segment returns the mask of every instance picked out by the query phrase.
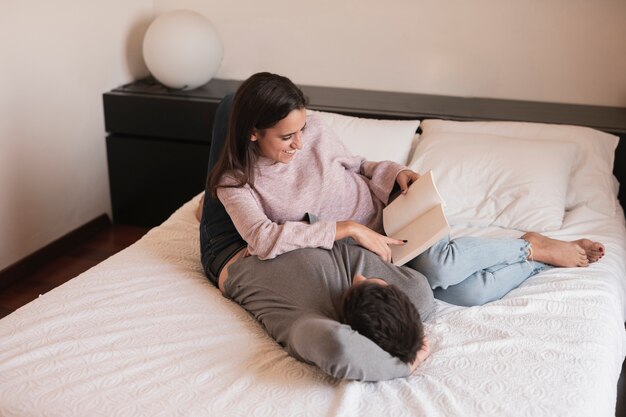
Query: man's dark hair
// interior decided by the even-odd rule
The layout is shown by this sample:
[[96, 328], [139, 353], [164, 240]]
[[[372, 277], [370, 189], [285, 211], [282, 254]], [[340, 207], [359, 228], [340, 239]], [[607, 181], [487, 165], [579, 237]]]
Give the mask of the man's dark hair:
[[343, 321], [364, 336], [370, 339], [387, 352], [405, 362], [410, 363], [415, 360], [417, 352], [422, 346], [424, 335], [422, 323], [418, 311], [406, 294], [394, 285], [384, 286], [371, 283], [364, 282], [350, 288], [344, 296], [343, 305]]

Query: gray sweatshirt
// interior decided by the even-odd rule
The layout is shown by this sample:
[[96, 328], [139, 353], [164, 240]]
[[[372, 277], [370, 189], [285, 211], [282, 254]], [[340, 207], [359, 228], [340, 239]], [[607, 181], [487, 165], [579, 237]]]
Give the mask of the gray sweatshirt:
[[392, 356], [370, 340], [339, 321], [343, 294], [351, 286], [354, 275], [359, 273], [369, 278], [376, 277], [397, 286], [407, 294], [424, 320], [428, 317], [433, 307], [433, 293], [425, 277], [419, 273], [407, 267], [399, 267], [384, 262], [375, 254], [346, 240], [336, 242], [331, 250], [308, 248], [292, 251], [271, 260], [260, 260], [255, 256], [242, 258], [229, 267], [229, 277], [225, 284], [225, 294], [240, 304], [260, 321], [271, 336], [293, 356], [303, 361], [315, 364], [327, 373], [337, 378], [371, 381], [385, 380], [408, 376], [411, 370], [407, 364]]

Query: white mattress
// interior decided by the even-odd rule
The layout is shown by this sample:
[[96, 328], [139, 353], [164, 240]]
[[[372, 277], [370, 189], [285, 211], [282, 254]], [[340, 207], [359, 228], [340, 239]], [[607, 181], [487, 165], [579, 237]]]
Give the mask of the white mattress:
[[[206, 281], [199, 263], [198, 224], [193, 215], [197, 197], [134, 245], [0, 320], [0, 416], [17, 416], [405, 416], [614, 416], [616, 385], [625, 353], [624, 320], [626, 237], [622, 213], [614, 219], [604, 219], [583, 208], [568, 214], [563, 230], [551, 235], [566, 239], [587, 235], [605, 242], [607, 256], [589, 268], [551, 270], [531, 278], [501, 300], [481, 307], [461, 308], [438, 302], [436, 313], [426, 326], [431, 342], [432, 355], [413, 377], [378, 383], [335, 381], [314, 367], [291, 359], [242, 308], [226, 299]], [[479, 234], [504, 235], [515, 232], [484, 230]]]

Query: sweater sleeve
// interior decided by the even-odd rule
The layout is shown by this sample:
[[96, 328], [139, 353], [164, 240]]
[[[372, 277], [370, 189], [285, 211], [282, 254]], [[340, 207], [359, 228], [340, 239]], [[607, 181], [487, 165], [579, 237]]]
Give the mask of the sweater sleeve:
[[370, 179], [369, 186], [372, 193], [381, 201], [385, 204], [388, 203], [391, 192], [394, 187], [396, 178], [401, 171], [409, 168], [392, 161], [384, 161], [378, 162], [368, 161], [364, 161], [360, 168], [360, 173]]
[[355, 331], [349, 326], [323, 316], [315, 314], [307, 314], [296, 321], [290, 330], [287, 348], [291, 354], [305, 361], [316, 365], [328, 374], [336, 378], [369, 381], [379, 381], [409, 376], [410, 372], [410, 367], [378, 346], [374, 342]]
[[257, 256], [261, 259], [271, 259], [283, 253], [302, 248], [318, 248], [331, 249], [334, 243], [336, 232], [336, 222], [322, 221], [311, 224], [304, 222], [289, 221], [281, 224], [271, 221], [259, 205], [249, 186], [240, 187], [220, 187], [217, 192], [219, 198], [233, 222], [238, 232], [247, 243], [249, 253]]

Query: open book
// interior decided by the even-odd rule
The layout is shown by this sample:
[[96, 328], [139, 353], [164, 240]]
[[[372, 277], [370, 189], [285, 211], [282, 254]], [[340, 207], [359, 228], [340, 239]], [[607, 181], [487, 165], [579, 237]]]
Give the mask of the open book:
[[434, 183], [432, 171], [428, 171], [410, 186], [405, 195], [401, 194], [390, 203], [383, 211], [383, 223], [386, 234], [391, 237], [408, 241], [404, 246], [391, 245], [393, 265], [402, 265], [426, 250], [443, 237], [449, 233], [450, 227], [445, 216], [443, 208], [445, 204]]

